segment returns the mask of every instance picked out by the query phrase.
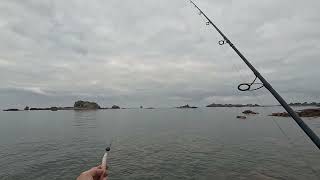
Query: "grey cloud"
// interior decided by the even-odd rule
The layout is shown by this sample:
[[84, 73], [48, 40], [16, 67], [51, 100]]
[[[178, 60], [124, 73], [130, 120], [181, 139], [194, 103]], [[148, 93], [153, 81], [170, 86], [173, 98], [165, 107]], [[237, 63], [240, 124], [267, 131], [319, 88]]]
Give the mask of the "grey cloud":
[[[268, 104], [275, 103], [265, 89], [254, 94], [237, 92], [236, 88], [239, 83], [252, 81], [254, 76], [229, 47], [216, 45], [220, 37], [213, 29], [209, 28], [188, 1], [176, 0], [107, 1], [97, 0], [88, 1], [84, 0], [57, 1], [49, 0], [1, 0], [0, 5], [0, 107], [29, 104], [38, 105], [70, 105], [73, 100], [80, 99], [96, 100], [107, 106], [118, 103], [125, 106], [137, 106], [143, 104], [151, 106], [173, 106], [185, 103], [205, 105], [214, 101], [221, 103], [258, 103], [255, 95]], [[303, 101], [307, 100], [320, 101], [318, 90], [320, 85], [318, 78], [320, 61], [319, 40], [320, 34], [318, 30], [320, 26], [318, 12], [320, 4], [317, 0], [304, 1], [274, 0], [216, 1], [202, 0], [196, 2], [217, 23], [242, 51], [286, 99]]]

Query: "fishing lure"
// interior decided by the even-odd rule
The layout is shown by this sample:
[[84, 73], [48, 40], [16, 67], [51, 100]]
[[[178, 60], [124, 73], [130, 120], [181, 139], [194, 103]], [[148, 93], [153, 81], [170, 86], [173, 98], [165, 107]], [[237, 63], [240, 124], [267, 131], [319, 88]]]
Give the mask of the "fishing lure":
[[101, 165], [103, 169], [107, 169], [107, 162], [108, 154], [111, 150], [111, 142], [110, 145], [105, 149], [105, 153], [102, 159], [102, 161]]

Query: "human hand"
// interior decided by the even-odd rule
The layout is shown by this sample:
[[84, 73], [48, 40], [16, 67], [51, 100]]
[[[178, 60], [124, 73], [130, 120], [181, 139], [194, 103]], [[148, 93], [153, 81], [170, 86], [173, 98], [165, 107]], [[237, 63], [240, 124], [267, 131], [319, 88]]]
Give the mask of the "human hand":
[[78, 180], [107, 180], [108, 173], [107, 172], [108, 166], [107, 169], [103, 169], [100, 164], [100, 166], [94, 167], [89, 170], [82, 173], [80, 175], [77, 179]]

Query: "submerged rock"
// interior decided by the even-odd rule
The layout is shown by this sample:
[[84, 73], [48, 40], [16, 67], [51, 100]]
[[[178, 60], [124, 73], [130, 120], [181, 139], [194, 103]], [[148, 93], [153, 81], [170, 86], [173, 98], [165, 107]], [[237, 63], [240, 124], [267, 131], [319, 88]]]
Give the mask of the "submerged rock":
[[122, 109], [119, 107], [120, 106], [114, 105], [110, 108], [113, 109]]
[[251, 114], [255, 115], [256, 114], [260, 114], [250, 110], [247, 110], [241, 113], [248, 115]]
[[59, 110], [58, 107], [51, 107], [50, 110], [53, 111], [58, 111]]
[[248, 117], [244, 116], [237, 116], [238, 119], [246, 119]]

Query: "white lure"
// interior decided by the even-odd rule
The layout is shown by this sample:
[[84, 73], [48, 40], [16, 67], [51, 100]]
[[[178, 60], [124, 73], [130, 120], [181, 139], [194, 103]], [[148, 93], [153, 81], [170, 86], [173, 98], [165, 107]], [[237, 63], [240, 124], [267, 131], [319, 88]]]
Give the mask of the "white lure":
[[107, 166], [107, 162], [108, 152], [106, 152], [103, 157], [102, 160], [102, 168], [105, 169], [106, 169]]
[[102, 167], [102, 168], [107, 169], [107, 162], [108, 154], [110, 151], [111, 150], [109, 146], [108, 148], [107, 146], [106, 151], [102, 159], [102, 165], [101, 163]]

